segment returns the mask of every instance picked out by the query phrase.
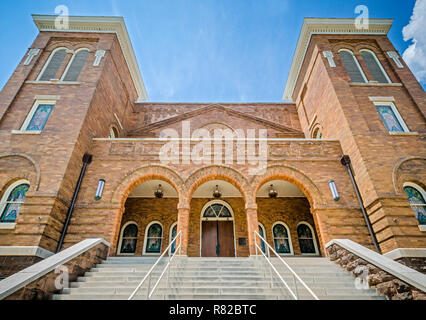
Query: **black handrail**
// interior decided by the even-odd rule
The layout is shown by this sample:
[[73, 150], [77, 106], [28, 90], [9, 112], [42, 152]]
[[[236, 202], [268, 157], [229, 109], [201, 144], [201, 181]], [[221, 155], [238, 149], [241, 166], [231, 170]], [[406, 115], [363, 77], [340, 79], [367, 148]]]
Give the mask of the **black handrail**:
[[92, 155], [85, 153], [82, 160], [83, 161], [83, 165], [80, 174], [72, 199], [71, 204], [68, 210], [65, 223], [62, 230], [61, 235], [56, 252], [57, 253], [59, 253], [62, 247], [63, 243], [67, 230], [75, 204], [80, 188], [85, 172], [87, 167], [92, 161]]
[[346, 155], [342, 156], [341, 161], [342, 165], [346, 166], [347, 169], [354, 187], [356, 195], [360, 205], [367, 227], [373, 242], [375, 248], [378, 253], [381, 254], [381, 250], [379, 245], [375, 234], [370, 220], [368, 215], [366, 212], [361, 195], [360, 194], [356, 181], [355, 181], [351, 166], [351, 160], [349, 156]]

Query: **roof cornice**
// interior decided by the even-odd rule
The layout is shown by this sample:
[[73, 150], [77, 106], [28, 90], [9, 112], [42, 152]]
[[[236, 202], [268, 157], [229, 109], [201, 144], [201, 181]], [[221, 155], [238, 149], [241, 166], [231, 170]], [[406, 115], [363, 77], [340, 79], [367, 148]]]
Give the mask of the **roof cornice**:
[[127, 64], [134, 84], [138, 94], [138, 101], [144, 101], [148, 99], [147, 94], [140, 71], [130, 38], [125, 23], [123, 17], [69, 16], [69, 29], [65, 30], [60, 30], [55, 27], [55, 21], [58, 16], [50, 15], [32, 15], [33, 20], [39, 31], [77, 32], [98, 33], [114, 33], [116, 34]]
[[387, 35], [393, 23], [393, 19], [369, 19], [369, 29], [357, 29], [355, 25], [355, 19], [347, 19], [313, 18], [305, 18], [302, 27], [297, 44], [290, 69], [283, 96], [283, 100], [288, 101], [292, 101], [292, 96], [305, 56], [312, 34], [337, 34], [370, 35]]

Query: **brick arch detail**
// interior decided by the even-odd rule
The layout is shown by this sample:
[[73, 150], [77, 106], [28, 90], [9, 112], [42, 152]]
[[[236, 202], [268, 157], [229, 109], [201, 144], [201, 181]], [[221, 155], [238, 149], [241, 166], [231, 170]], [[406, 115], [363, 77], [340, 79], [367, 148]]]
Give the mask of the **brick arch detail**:
[[398, 181], [400, 180], [398, 174], [402, 171], [401, 167], [406, 163], [412, 161], [419, 160], [425, 163], [425, 168], [426, 166], [426, 157], [414, 156], [412, 157], [408, 157], [400, 158], [396, 163], [393, 169], [392, 175], [392, 179], [394, 186], [395, 192], [398, 196], [403, 194], [403, 182], [413, 182], [418, 184], [423, 187], [425, 182], [423, 181], [412, 180], [408, 181]]
[[313, 181], [309, 178], [306, 174], [299, 170], [290, 166], [284, 165], [276, 165], [268, 167], [264, 175], [255, 176], [252, 181], [253, 188], [253, 192], [252, 196], [254, 200], [260, 187], [272, 180], [283, 180], [292, 183], [298, 187], [306, 196], [310, 204], [313, 209], [319, 206], [323, 206], [325, 203], [323, 194]]
[[172, 170], [166, 167], [157, 165], [151, 166], [143, 166], [136, 169], [131, 172], [124, 177], [117, 185], [113, 193], [112, 194], [111, 203], [117, 203], [123, 206], [128, 196], [131, 192], [135, 188], [142, 183], [151, 180], [162, 180], [167, 182], [174, 187], [178, 194], [179, 199], [179, 203], [183, 202], [185, 198], [185, 186], [183, 181], [179, 174]]
[[[39, 166], [35, 160], [31, 157], [25, 154], [21, 153], [4, 153], [0, 154], [0, 159], [11, 157], [13, 157], [22, 158], [31, 163], [34, 168], [35, 177], [32, 176], [31, 173], [17, 173], [10, 177], [10, 180], [15, 180], [22, 178], [26, 179], [30, 182], [31, 186], [35, 186], [33, 190], [37, 191], [39, 188], [41, 175], [41, 171]], [[31, 187], [30, 190], [32, 189]]]
[[213, 180], [223, 180], [230, 183], [234, 186], [239, 190], [243, 197], [245, 202], [246, 208], [255, 205], [252, 196], [252, 189], [251, 185], [248, 180], [244, 177], [242, 173], [232, 168], [225, 166], [216, 166], [212, 166], [204, 167], [199, 169], [186, 179], [185, 184], [187, 192], [187, 196], [184, 203], [188, 209], [189, 208], [191, 199], [193, 194], [199, 186], [208, 181]]

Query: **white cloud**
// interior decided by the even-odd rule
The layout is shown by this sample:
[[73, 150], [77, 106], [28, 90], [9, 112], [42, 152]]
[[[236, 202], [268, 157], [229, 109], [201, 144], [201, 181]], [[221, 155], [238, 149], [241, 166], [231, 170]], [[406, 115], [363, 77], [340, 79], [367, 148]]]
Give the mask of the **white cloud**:
[[412, 44], [407, 48], [403, 54], [403, 58], [409, 66], [419, 81], [426, 82], [426, 0], [417, 0], [413, 10], [413, 14], [408, 25], [403, 28], [402, 32], [404, 37], [404, 41], [412, 40]]

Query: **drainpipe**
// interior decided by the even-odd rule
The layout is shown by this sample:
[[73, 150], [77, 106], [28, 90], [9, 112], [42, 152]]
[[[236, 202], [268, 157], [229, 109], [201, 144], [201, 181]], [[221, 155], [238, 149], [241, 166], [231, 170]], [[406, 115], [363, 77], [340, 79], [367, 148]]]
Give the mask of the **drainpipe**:
[[346, 166], [353, 185], [358, 200], [364, 217], [364, 219], [367, 225], [368, 230], [373, 241], [374, 246], [376, 250], [379, 254], [381, 254], [381, 250], [380, 248], [370, 220], [368, 215], [366, 212], [356, 181], [355, 181], [351, 166], [350, 167], [351, 162], [351, 158], [347, 155], [343, 155], [345, 156], [342, 156], [341, 161], [342, 165]]
[[63, 243], [67, 230], [75, 205], [76, 200], [79, 192], [82, 181], [87, 167], [92, 161], [92, 155], [85, 153], [82, 160], [83, 161], [83, 165], [80, 174], [72, 199], [71, 204], [68, 210], [65, 223], [64, 224], [63, 228], [56, 252], [57, 253], [59, 253], [62, 247]]

